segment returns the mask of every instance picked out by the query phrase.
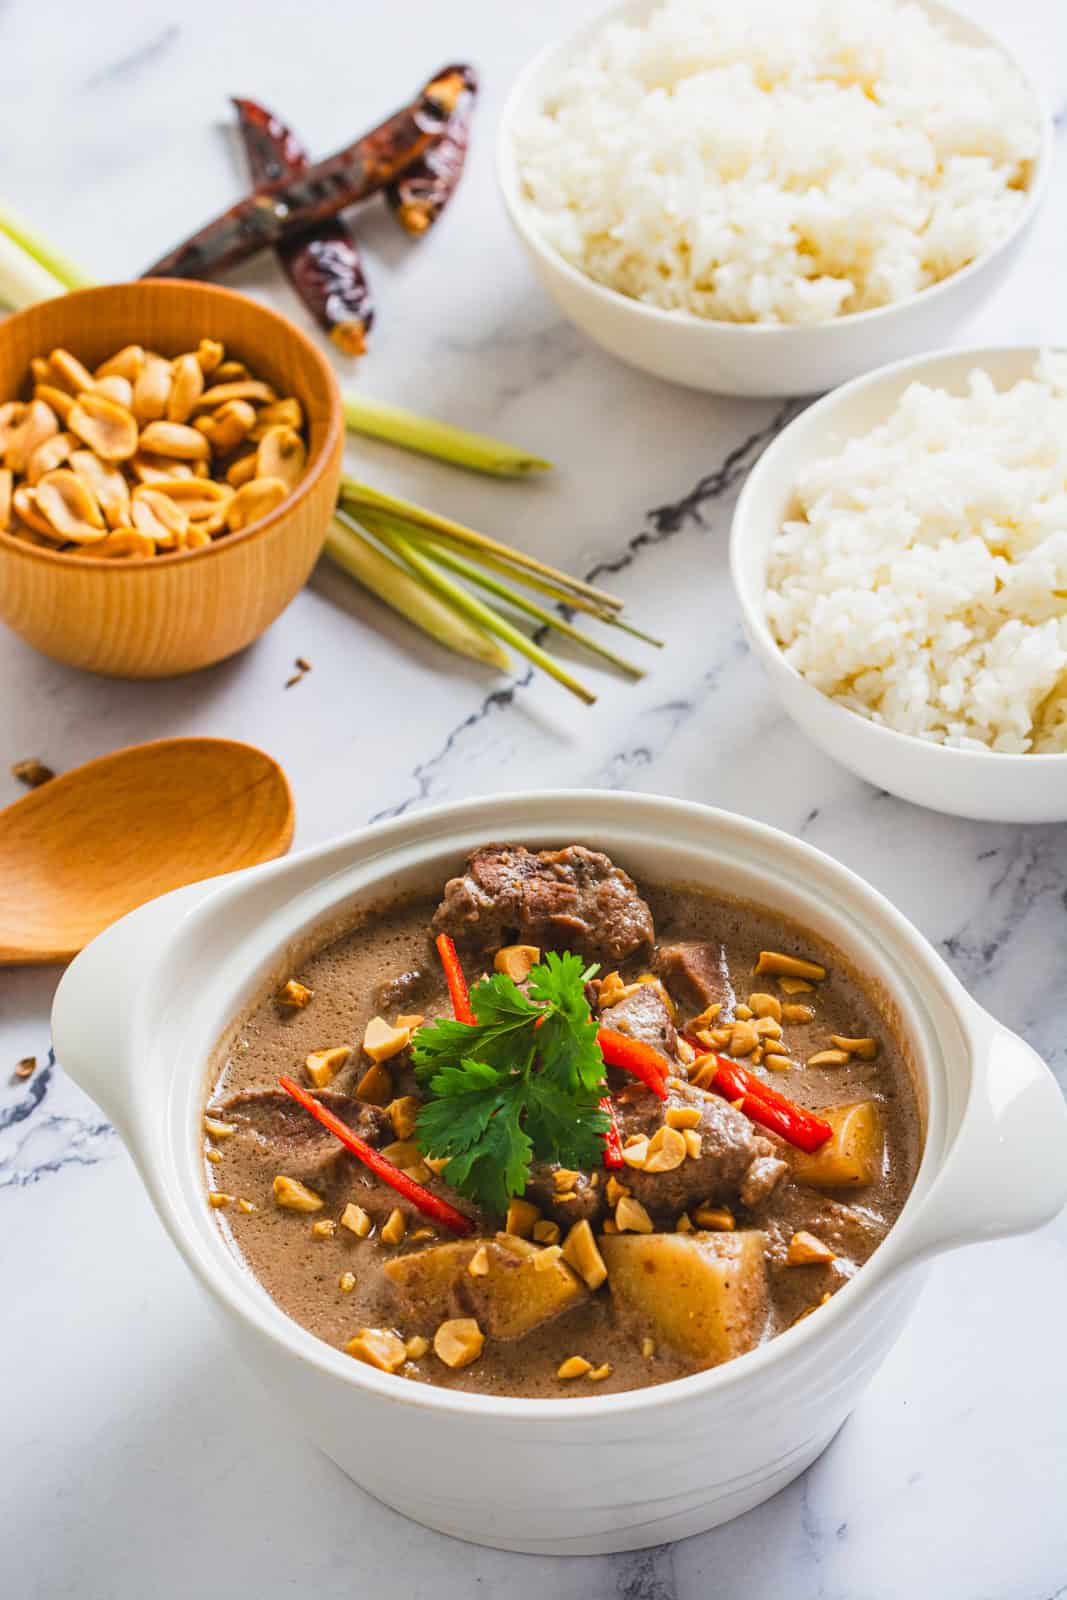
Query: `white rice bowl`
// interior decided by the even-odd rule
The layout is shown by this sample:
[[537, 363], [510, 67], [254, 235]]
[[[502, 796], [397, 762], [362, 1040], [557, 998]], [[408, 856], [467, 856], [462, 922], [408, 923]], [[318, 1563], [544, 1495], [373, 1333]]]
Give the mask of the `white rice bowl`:
[[796, 486], [797, 517], [787, 522], [772, 544], [767, 573], [766, 616], [785, 658], [806, 680], [853, 711], [903, 733], [950, 746], [1014, 753], [1067, 751], [1067, 354], [1044, 354], [1030, 377], [999, 393], [983, 371], [972, 372], [964, 396], [912, 383], [884, 423], [805, 468]]
[[567, 261], [596, 281], [651, 306], [729, 322], [815, 323], [904, 300], [957, 272], [1001, 243], [1018, 221], [1041, 140], [1040, 114], [1022, 77], [1001, 51], [959, 43], [917, 6], [888, 0], [665, 0], [641, 23], [609, 20], [573, 59], [541, 106], [515, 128], [516, 157], [533, 227]]

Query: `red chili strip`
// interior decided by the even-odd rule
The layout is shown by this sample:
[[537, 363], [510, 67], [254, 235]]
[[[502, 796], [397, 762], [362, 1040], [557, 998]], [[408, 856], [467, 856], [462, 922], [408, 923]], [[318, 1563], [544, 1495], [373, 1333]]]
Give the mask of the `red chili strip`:
[[373, 1172], [426, 1216], [457, 1234], [468, 1235], [475, 1231], [475, 1223], [454, 1207], [411, 1178], [351, 1130], [344, 1122], [288, 1077], [282, 1076], [280, 1086]]
[[791, 1144], [807, 1153], [812, 1153], [833, 1136], [833, 1130], [830, 1124], [816, 1114], [798, 1106], [734, 1060], [708, 1051], [695, 1038], [687, 1040], [700, 1056], [714, 1055], [716, 1073], [709, 1086], [730, 1101], [741, 1101], [741, 1110], [756, 1123], [774, 1132]]
[[445, 933], [437, 937], [435, 944], [443, 968], [455, 1019], [466, 1024], [475, 1024], [476, 1020], [470, 1003], [467, 985], [453, 939]]
[[615, 1109], [610, 1096], [603, 1096], [598, 1103], [599, 1108], [609, 1117], [610, 1126], [604, 1137], [603, 1166], [608, 1169], [621, 1169], [625, 1164], [622, 1152], [621, 1138]]
[[627, 1071], [639, 1079], [661, 1100], [667, 1100], [667, 1091], [664, 1081], [669, 1069], [667, 1061], [651, 1045], [610, 1029], [600, 1028], [598, 1032], [598, 1043], [606, 1064]]

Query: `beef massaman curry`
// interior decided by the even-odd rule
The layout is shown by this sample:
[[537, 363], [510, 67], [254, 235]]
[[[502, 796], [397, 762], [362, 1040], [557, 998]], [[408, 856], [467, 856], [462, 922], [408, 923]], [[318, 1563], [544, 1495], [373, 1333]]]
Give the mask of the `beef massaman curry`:
[[294, 1320], [359, 1361], [409, 1380], [499, 1395], [555, 1397], [634, 1388], [688, 1375], [739, 1355], [821, 1307], [873, 1252], [900, 1211], [916, 1170], [920, 1138], [914, 1090], [897, 1046], [868, 990], [837, 954], [780, 917], [696, 890], [635, 883], [604, 855], [581, 846], [541, 852], [493, 844], [477, 851], [442, 895], [378, 906], [269, 994], [239, 1025], [204, 1114], [209, 1201], [250, 1270]]

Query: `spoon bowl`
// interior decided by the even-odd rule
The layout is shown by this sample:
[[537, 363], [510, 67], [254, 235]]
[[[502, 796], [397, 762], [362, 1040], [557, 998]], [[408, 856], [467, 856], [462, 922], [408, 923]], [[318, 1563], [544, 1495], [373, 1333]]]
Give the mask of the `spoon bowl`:
[[173, 889], [284, 855], [292, 841], [294, 818], [292, 797], [284, 772], [266, 753], [246, 744], [214, 738], [176, 738], [133, 746], [99, 758], [49, 781], [0, 813], [0, 965], [66, 962], [102, 931], [131, 910]]

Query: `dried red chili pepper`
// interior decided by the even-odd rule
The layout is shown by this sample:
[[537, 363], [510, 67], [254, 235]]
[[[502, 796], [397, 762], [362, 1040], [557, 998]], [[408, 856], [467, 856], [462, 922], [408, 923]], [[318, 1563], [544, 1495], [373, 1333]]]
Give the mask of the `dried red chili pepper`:
[[442, 134], [423, 156], [386, 187], [385, 198], [404, 229], [414, 235], [422, 235], [435, 223], [449, 202], [462, 176], [470, 135], [470, 130], [478, 84], [475, 70], [465, 63], [450, 69], [463, 76], [463, 88]]
[[[373, 318], [373, 305], [358, 246], [346, 226], [336, 218], [318, 224], [314, 229], [280, 243], [275, 251], [297, 293], [313, 316], [344, 353], [353, 357], [363, 353]], [[259, 187], [308, 168], [310, 154], [287, 125], [259, 103], [245, 98], [233, 98], [252, 182]]]
[[143, 277], [208, 278], [316, 225], [383, 188], [421, 157], [443, 131], [465, 84], [457, 70], [449, 66], [428, 83], [415, 100], [344, 150], [244, 197], [150, 267]]

